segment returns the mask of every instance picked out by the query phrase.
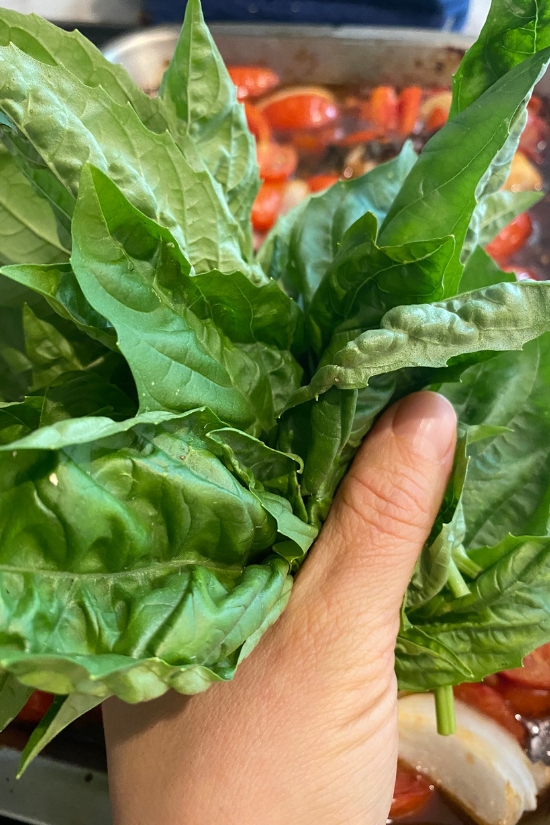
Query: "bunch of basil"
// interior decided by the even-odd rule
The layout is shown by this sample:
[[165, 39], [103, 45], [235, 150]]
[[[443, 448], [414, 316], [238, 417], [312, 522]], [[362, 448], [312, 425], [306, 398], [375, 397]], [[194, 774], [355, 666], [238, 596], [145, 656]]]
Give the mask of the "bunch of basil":
[[202, 18], [199, 0], [189, 0], [182, 35], [157, 99], [150, 99], [77, 33], [66, 33], [37, 17], [0, 10], [0, 261], [0, 671], [0, 723], [8, 724], [36, 687], [58, 694], [52, 708], [29, 742], [22, 767], [66, 724], [110, 695], [138, 703], [169, 690], [197, 693], [214, 681], [228, 680], [287, 603], [294, 574], [312, 543], [353, 455], [380, 412], [404, 393], [435, 385], [453, 401], [460, 417], [460, 439], [450, 488], [407, 592], [395, 660], [401, 688], [438, 691], [519, 664], [526, 653], [550, 637], [550, 283], [516, 282], [488, 259], [482, 247], [540, 196], [500, 191], [526, 119], [527, 100], [550, 60], [550, 2], [527, 0], [518, 7], [496, 0], [479, 41], [467, 54], [455, 79], [451, 119], [418, 156], [408, 144], [395, 160], [309, 199], [280, 221], [255, 259], [249, 213], [259, 186], [254, 144], [230, 79]]

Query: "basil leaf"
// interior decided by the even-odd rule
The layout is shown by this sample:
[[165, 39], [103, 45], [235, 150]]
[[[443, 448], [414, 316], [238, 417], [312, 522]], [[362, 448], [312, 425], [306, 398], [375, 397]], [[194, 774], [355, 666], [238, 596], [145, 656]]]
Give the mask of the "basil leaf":
[[477, 245], [485, 247], [512, 221], [540, 201], [543, 196], [542, 192], [524, 192], [496, 191], [484, 196], [479, 202], [473, 215], [463, 249], [462, 260], [464, 264], [468, 257]]
[[181, 255], [171, 234], [131, 206], [113, 184], [96, 170], [90, 169], [84, 171], [73, 224], [74, 244], [72, 262], [76, 277], [89, 303], [113, 324], [117, 332], [119, 348], [127, 359], [135, 378], [142, 411], [161, 410], [181, 412], [206, 404], [227, 423], [257, 432], [272, 427], [274, 414], [269, 381], [261, 365], [219, 332], [213, 322], [203, 322], [189, 309], [185, 287], [190, 270], [189, 264]]
[[17, 716], [26, 704], [28, 700], [33, 692], [32, 688], [27, 687], [16, 680], [13, 676], [8, 673], [2, 673], [0, 676], [0, 732], [4, 730]]
[[481, 247], [477, 246], [472, 252], [466, 263], [460, 283], [460, 288], [461, 292], [468, 292], [505, 282], [512, 283], [516, 283], [517, 279], [514, 273], [509, 273], [502, 271], [498, 265]]
[[462, 273], [460, 254], [478, 199], [487, 192], [487, 182], [494, 174], [494, 168], [505, 170], [513, 147], [508, 139], [512, 134], [512, 143], [518, 140], [524, 117], [527, 99], [550, 59], [550, 47], [529, 57], [497, 81], [467, 109], [457, 115], [429, 141], [394, 201], [380, 231], [380, 244], [394, 245], [422, 239], [428, 240], [453, 235], [456, 240], [456, 257], [454, 268], [448, 275], [451, 295], [456, 290]]
[[332, 362], [320, 367], [309, 385], [300, 389], [289, 402], [289, 407], [310, 400], [336, 385], [341, 389], [354, 389], [367, 386], [371, 377], [410, 367], [445, 367], [453, 357], [473, 352], [475, 360], [479, 352], [521, 348], [523, 344], [546, 331], [550, 325], [550, 294], [547, 283], [501, 283], [500, 284], [433, 304], [400, 307], [390, 310], [382, 319], [380, 329], [370, 330], [360, 335], [333, 356]]
[[176, 129], [184, 129], [195, 144], [206, 167], [222, 187], [230, 210], [239, 225], [244, 258], [248, 261], [252, 259], [252, 233], [250, 219], [251, 209], [260, 185], [256, 157], [256, 144], [248, 128], [244, 107], [237, 102], [236, 90], [205, 22], [199, 0], [191, 0], [187, 4], [183, 28], [172, 60], [164, 76], [159, 94], [164, 104], [165, 111]]
[[104, 170], [138, 208], [170, 230], [197, 271], [247, 269], [235, 239], [239, 229], [222, 200], [208, 173], [187, 162], [168, 133], [154, 134], [143, 125], [132, 108], [115, 103], [103, 88], [86, 86], [62, 66], [47, 66], [35, 61], [12, 44], [0, 48], [0, 68], [5, 81], [0, 86], [0, 109], [11, 118], [18, 130], [75, 198], [77, 194], [83, 166], [89, 162]]
[[441, 299], [450, 290], [446, 282], [446, 273], [454, 255], [455, 245], [452, 237], [394, 247], [380, 247], [377, 243], [377, 222], [374, 215], [367, 213], [346, 232], [336, 255], [313, 298], [308, 316], [311, 338], [317, 351], [321, 351], [328, 346], [332, 335], [346, 329], [363, 330], [377, 327], [385, 313], [394, 306], [419, 303]]
[[481, 96], [504, 75], [519, 64], [525, 61], [526, 56], [534, 54], [550, 46], [550, 12], [547, 7], [536, 0], [525, 0], [520, 4], [510, 3], [505, 0], [493, 0], [485, 24], [477, 41], [467, 52], [453, 80], [453, 102], [451, 110], [451, 118], [463, 111]]

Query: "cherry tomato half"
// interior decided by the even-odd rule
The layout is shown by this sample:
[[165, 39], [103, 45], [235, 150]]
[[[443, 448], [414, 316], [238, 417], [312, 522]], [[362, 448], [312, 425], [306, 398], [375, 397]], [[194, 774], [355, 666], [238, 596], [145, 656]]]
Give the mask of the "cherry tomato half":
[[440, 130], [446, 123], [448, 119], [448, 112], [444, 109], [439, 107], [435, 107], [432, 111], [429, 117], [426, 125], [428, 130], [434, 132]]
[[539, 648], [525, 658], [523, 664], [522, 668], [505, 671], [503, 675], [507, 677], [512, 682], [534, 688], [545, 690], [550, 690], [550, 643]]
[[511, 681], [504, 676], [500, 676], [497, 685], [495, 689], [502, 695], [513, 711], [515, 713], [527, 718], [540, 719], [550, 716], [550, 690], [539, 689], [517, 684]]
[[419, 811], [427, 805], [435, 789], [424, 776], [400, 764], [398, 766], [393, 800], [390, 812], [390, 819], [399, 819], [408, 816]]
[[401, 136], [406, 137], [414, 133], [415, 129], [420, 117], [420, 110], [423, 94], [422, 88], [417, 86], [403, 88], [398, 98], [399, 124], [398, 131]]
[[279, 85], [279, 78], [277, 74], [271, 70], [266, 68], [251, 66], [229, 66], [228, 71], [230, 76], [237, 89], [237, 98], [242, 101], [248, 98], [255, 98], [267, 93]]
[[251, 217], [253, 229], [258, 232], [266, 232], [270, 230], [275, 223], [282, 207], [286, 186], [285, 182], [264, 182], [260, 189], [253, 206]]
[[524, 726], [516, 719], [513, 711], [504, 698], [498, 691], [486, 684], [463, 684], [454, 689], [456, 698], [491, 718], [510, 733], [523, 746], [526, 741], [527, 732]]
[[335, 99], [331, 93], [321, 87], [294, 87], [277, 93], [259, 104], [259, 108], [273, 129], [281, 131], [314, 129], [326, 126], [338, 118], [339, 112]]
[[338, 141], [338, 145], [345, 147], [350, 147], [367, 143], [374, 140], [385, 140], [384, 135], [377, 129], [370, 128], [368, 129], [360, 130], [347, 135], [342, 138]]
[[524, 246], [531, 235], [533, 227], [531, 219], [528, 213], [523, 213], [516, 218], [506, 227], [497, 236], [486, 248], [487, 253], [497, 261], [504, 261], [517, 252]]
[[271, 141], [271, 129], [269, 123], [257, 107], [247, 102], [245, 104], [245, 112], [249, 129], [258, 142], [264, 142], [266, 143]]
[[294, 147], [290, 145], [282, 145], [272, 142], [260, 142], [257, 147], [257, 157], [258, 161], [260, 178], [266, 181], [274, 182], [288, 180], [294, 173], [298, 165], [298, 156]]
[[366, 112], [369, 116], [369, 121], [380, 131], [386, 134], [397, 130], [399, 119], [399, 103], [396, 91], [393, 86], [379, 86], [374, 89], [371, 94]]
[[310, 192], [317, 193], [324, 191], [329, 188], [340, 180], [339, 175], [329, 174], [320, 174], [310, 177], [307, 182]]
[[23, 722], [35, 724], [41, 721], [41, 720], [49, 709], [53, 701], [54, 695], [36, 690], [32, 694], [24, 707], [18, 715], [18, 719]]

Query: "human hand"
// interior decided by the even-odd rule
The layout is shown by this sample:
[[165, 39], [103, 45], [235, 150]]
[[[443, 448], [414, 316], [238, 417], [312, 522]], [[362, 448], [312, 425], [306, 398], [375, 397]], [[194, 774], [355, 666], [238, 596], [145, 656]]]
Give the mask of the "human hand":
[[174, 693], [136, 708], [112, 699], [106, 703], [104, 714], [115, 825], [318, 825], [384, 825], [392, 798], [397, 756], [397, 691], [394, 670], [394, 651], [402, 599], [418, 555], [427, 538], [439, 508], [452, 465], [457, 424], [451, 405], [439, 395], [423, 392], [404, 399], [383, 416], [365, 442], [340, 489], [322, 533], [298, 577], [287, 610], [240, 669], [233, 683], [214, 686], [206, 693], [189, 699]]

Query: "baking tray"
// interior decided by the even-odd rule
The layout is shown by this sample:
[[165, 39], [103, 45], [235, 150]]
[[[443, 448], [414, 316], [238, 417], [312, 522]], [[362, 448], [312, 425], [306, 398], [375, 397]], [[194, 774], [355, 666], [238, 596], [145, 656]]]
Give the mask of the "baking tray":
[[[431, 85], [448, 85], [464, 53], [472, 38], [429, 30], [352, 27], [335, 28], [314, 26], [246, 25], [219, 24], [211, 27], [215, 39], [227, 63], [267, 65], [278, 73], [284, 83]], [[0, 735], [0, 813], [33, 825], [111, 825], [103, 750], [96, 744], [94, 748], [69, 731], [32, 764], [21, 781], [16, 782], [15, 775], [19, 755], [17, 737], [13, 732], [8, 737]], [[178, 26], [162, 26], [130, 33], [108, 43], [103, 50], [109, 59], [124, 66], [141, 87], [153, 89], [157, 87], [174, 48], [179, 32]], [[529, 825], [550, 825], [550, 806], [543, 807], [536, 815], [528, 818]], [[539, 93], [550, 96], [550, 76], [539, 85]]]

